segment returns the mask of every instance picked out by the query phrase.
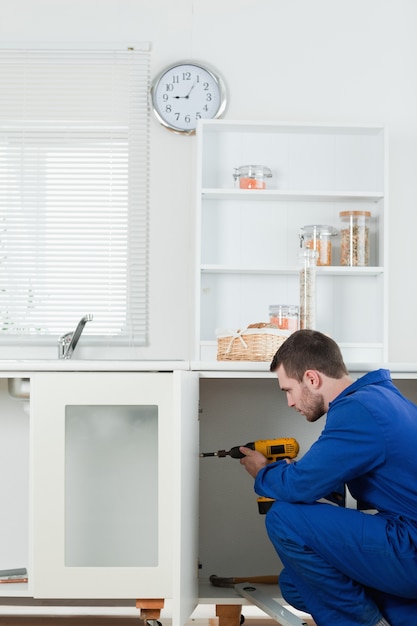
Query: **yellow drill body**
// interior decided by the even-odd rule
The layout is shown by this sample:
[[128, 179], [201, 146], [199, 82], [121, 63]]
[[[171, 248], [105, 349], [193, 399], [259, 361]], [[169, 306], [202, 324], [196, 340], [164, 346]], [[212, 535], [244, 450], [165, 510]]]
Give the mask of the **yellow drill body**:
[[264, 455], [270, 463], [282, 458], [288, 458], [292, 459], [298, 456], [299, 450], [299, 444], [294, 438], [280, 438], [274, 439], [258, 440], [244, 446], [257, 451]]
[[[267, 459], [268, 463], [274, 462], [280, 459], [288, 458], [291, 459], [296, 458], [299, 452], [299, 443], [293, 438], [279, 438], [275, 439], [258, 440], [244, 444], [243, 446], [259, 452]], [[201, 453], [199, 457], [218, 457], [222, 458], [228, 456], [238, 459], [243, 458], [245, 455], [240, 452], [240, 446], [235, 446], [228, 450], [220, 450], [216, 452]], [[261, 497], [257, 499], [258, 505], [259, 514], [265, 514], [269, 509], [274, 500], [269, 498]]]
[[[269, 462], [273, 462], [279, 459], [286, 458], [295, 458], [299, 452], [299, 443], [293, 438], [279, 438], [275, 439], [258, 440], [244, 444], [243, 446], [259, 452], [265, 456]], [[209, 457], [216, 456], [221, 458], [228, 456], [239, 459], [245, 457], [239, 450], [240, 446], [235, 446], [228, 450], [220, 450], [216, 452], [202, 453], [201, 452], [200, 457]]]

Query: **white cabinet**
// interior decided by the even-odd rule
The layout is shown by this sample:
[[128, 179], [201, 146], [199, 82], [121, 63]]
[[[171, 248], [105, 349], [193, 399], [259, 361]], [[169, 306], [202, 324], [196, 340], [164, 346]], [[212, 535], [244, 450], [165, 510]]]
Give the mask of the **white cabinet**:
[[[200, 574], [203, 580], [214, 574], [223, 577], [238, 577], [264, 575], [277, 575], [282, 568], [280, 561], [268, 538], [265, 526], [265, 516], [259, 514], [256, 495], [253, 489], [253, 480], [236, 459], [215, 457], [207, 457], [200, 460], [200, 542], [199, 557], [201, 565]], [[200, 381], [200, 444], [202, 452], [216, 451], [256, 440], [284, 437], [294, 437], [300, 443], [300, 454], [303, 455], [324, 427], [320, 420], [313, 424], [306, 424], [305, 418], [288, 407], [285, 395], [280, 391], [275, 374], [257, 378], [252, 375], [221, 378], [217, 372], [206, 372]], [[211, 592], [216, 594], [216, 587]]]
[[[239, 605], [248, 603], [233, 591], [211, 586], [208, 581], [210, 574], [226, 577], [276, 575], [282, 568], [266, 534], [264, 517], [259, 514], [251, 476], [232, 458], [199, 458], [199, 452], [215, 451], [257, 439], [295, 436], [302, 456], [322, 431], [321, 420], [311, 425], [289, 408], [273, 374], [265, 371], [181, 371], [167, 372], [33, 372], [23, 374], [30, 379], [30, 402], [10, 398], [8, 379], [19, 379], [20, 373], [0, 374], [0, 447], [5, 469], [0, 485], [0, 496], [5, 510], [0, 520], [0, 568], [28, 567], [29, 584], [0, 585], [0, 597], [21, 596], [49, 602], [67, 598], [72, 605], [79, 599], [136, 599], [151, 598], [168, 600], [174, 626], [185, 626], [197, 602], [217, 605], [217, 609], [236, 605], [236, 625], [239, 621]], [[416, 365], [411, 364], [405, 369], [393, 371], [394, 382], [414, 403], [417, 399]]]
[[177, 624], [183, 624], [192, 612], [197, 596], [197, 532], [196, 523], [198, 504], [198, 374], [180, 371], [168, 373], [92, 373], [60, 372], [35, 373], [31, 376], [32, 456], [32, 529], [33, 536], [32, 591], [35, 598], [170, 598], [174, 600], [173, 617]]
[[[359, 127], [307, 126], [276, 123], [214, 120], [201, 122], [197, 132], [198, 137], [197, 242], [195, 360], [200, 361], [216, 360], [216, 329], [235, 331], [255, 322], [268, 321], [268, 307], [272, 304], [299, 304], [299, 230], [306, 224], [327, 224], [340, 228], [340, 211], [371, 211], [370, 244], [370, 265], [365, 267], [340, 267], [338, 246], [333, 247], [333, 265], [317, 268], [317, 329], [329, 334], [340, 344], [347, 363], [387, 361], [387, 248], [386, 133], [382, 127]], [[238, 189], [234, 187], [233, 169], [246, 164], [260, 164], [271, 168], [274, 177], [267, 180], [267, 189]]]

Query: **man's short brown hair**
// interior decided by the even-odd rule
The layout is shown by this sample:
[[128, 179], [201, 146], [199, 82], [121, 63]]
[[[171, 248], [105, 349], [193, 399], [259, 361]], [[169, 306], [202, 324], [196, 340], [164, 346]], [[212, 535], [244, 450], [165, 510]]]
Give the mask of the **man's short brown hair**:
[[274, 356], [270, 366], [270, 371], [275, 372], [281, 364], [287, 376], [301, 382], [306, 371], [310, 369], [316, 370], [331, 378], [339, 379], [348, 374], [340, 349], [336, 342], [326, 335], [318, 331], [312, 330], [301, 330], [295, 332], [288, 337], [278, 350]]

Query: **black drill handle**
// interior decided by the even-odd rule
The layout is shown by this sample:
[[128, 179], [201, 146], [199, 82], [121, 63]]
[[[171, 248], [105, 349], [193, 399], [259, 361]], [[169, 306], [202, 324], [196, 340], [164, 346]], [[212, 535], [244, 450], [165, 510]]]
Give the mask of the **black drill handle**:
[[[238, 459], [244, 458], [245, 455], [239, 451], [240, 446], [234, 446], [229, 450], [227, 454], [233, 458]], [[254, 442], [246, 443], [244, 447], [250, 448], [251, 450], [255, 450]]]

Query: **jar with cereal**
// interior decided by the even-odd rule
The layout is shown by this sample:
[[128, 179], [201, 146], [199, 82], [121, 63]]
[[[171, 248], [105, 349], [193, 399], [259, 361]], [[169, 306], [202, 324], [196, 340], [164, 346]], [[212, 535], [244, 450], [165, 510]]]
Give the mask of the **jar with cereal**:
[[368, 211], [343, 211], [339, 213], [342, 224], [340, 231], [341, 238], [340, 245], [340, 264], [343, 266], [368, 266], [370, 259], [370, 223], [371, 213]]

